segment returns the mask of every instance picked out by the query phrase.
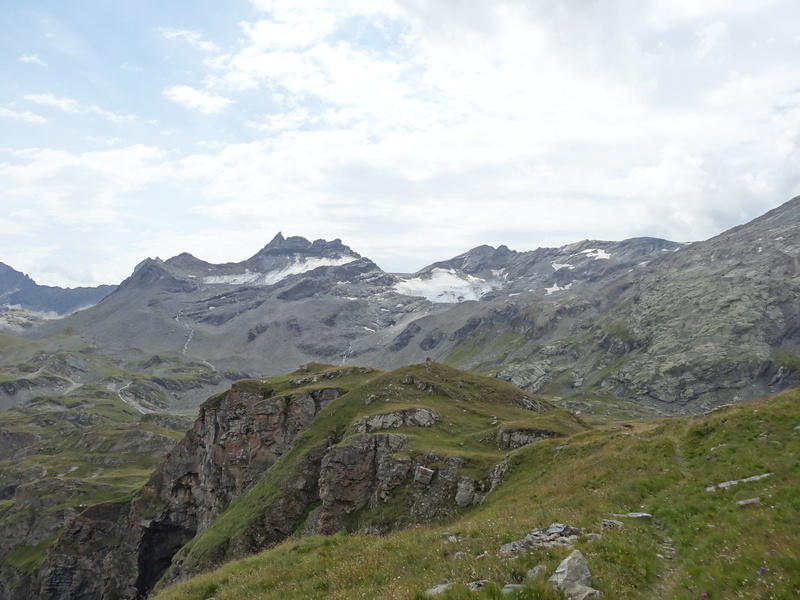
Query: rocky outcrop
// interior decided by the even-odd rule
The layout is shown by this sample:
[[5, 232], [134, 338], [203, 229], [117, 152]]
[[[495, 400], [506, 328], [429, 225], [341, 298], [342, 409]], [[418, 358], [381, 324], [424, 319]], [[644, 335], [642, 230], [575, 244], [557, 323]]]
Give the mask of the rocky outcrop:
[[408, 409], [410, 410], [399, 411], [369, 416], [361, 419], [353, 426], [356, 433], [371, 433], [378, 430], [398, 428], [405, 426], [430, 427], [438, 423], [440, 417], [435, 411], [428, 409]]
[[564, 435], [556, 432], [528, 428], [518, 429], [499, 428], [497, 435], [497, 443], [501, 448], [515, 449], [541, 440], [562, 437]]

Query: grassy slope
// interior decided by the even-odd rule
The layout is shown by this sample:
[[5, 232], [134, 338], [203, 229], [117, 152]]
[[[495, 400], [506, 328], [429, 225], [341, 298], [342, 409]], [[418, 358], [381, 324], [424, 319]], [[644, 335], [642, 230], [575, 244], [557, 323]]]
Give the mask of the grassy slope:
[[[800, 597], [800, 480], [800, 391], [794, 390], [766, 400], [721, 410], [708, 416], [672, 419], [661, 423], [618, 426], [573, 435], [570, 439], [539, 442], [512, 452], [507, 480], [479, 506], [465, 511], [447, 526], [418, 527], [382, 537], [340, 534], [336, 536], [288, 540], [277, 547], [164, 590], [157, 600], [226, 600], [285, 598], [422, 598], [422, 591], [446, 579], [458, 584], [440, 599], [499, 597], [500, 585], [522, 581], [528, 568], [545, 562], [549, 574], [569, 551], [562, 549], [534, 551], [512, 560], [496, 555], [500, 544], [523, 537], [530, 530], [556, 521], [599, 532], [599, 520], [617, 513], [642, 510], [653, 514], [653, 521], [626, 520], [625, 528], [604, 532], [600, 540], [583, 539], [577, 544], [588, 560], [596, 586], [609, 598], [685, 599], [708, 598], [762, 598], [787, 599]], [[557, 598], [541, 580], [518, 594], [518, 598]], [[769, 478], [708, 492], [706, 486], [770, 472]], [[468, 593], [463, 583], [488, 578], [494, 584], [481, 593]], [[758, 505], [742, 508], [736, 501], [759, 497]], [[457, 534], [461, 541], [449, 543], [449, 534]]]
[[[191, 541], [179, 555], [188, 570], [193, 571], [220, 560], [220, 548], [247, 546], [248, 532], [265, 507], [277, 498], [307, 452], [328, 439], [343, 440], [352, 432], [352, 425], [363, 416], [414, 408], [434, 409], [441, 417], [440, 424], [431, 428], [404, 428], [392, 431], [405, 433], [410, 439], [412, 455], [429, 451], [448, 456], [462, 456], [467, 460], [463, 473], [476, 478], [484, 478], [491, 467], [502, 461], [505, 454], [496, 444], [497, 431], [501, 426], [532, 427], [568, 434], [587, 429], [580, 421], [565, 411], [555, 410], [545, 413], [535, 413], [517, 406], [518, 399], [534, 397], [505, 382], [458, 371], [437, 363], [425, 363], [386, 373], [378, 371], [348, 374], [353, 368], [338, 369], [325, 365], [314, 365], [305, 378], [317, 374], [319, 381], [293, 389], [295, 394], [317, 387], [338, 387], [346, 392], [321, 411], [310, 428], [298, 437], [292, 450], [284, 455], [253, 488], [233, 502], [211, 527]], [[295, 373], [288, 377], [238, 382], [235, 387], [256, 390], [261, 386], [267, 395], [287, 393], [290, 382], [299, 376]], [[407, 376], [435, 385], [434, 394], [419, 390], [414, 384], [405, 383]], [[391, 520], [395, 516], [391, 510], [384, 518]]]

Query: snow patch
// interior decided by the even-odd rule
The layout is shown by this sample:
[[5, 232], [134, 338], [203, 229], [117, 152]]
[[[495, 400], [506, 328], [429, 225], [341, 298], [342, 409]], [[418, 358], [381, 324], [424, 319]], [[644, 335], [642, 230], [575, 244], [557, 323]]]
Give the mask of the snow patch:
[[563, 268], [570, 269], [570, 270], [576, 268], [572, 265], [567, 263], [561, 263], [553, 262], [551, 265], [554, 270], [557, 271]]
[[480, 278], [458, 272], [453, 269], [435, 268], [426, 276], [403, 280], [402, 278], [394, 287], [395, 291], [402, 294], [412, 296], [421, 296], [432, 302], [439, 303], [456, 303], [469, 300], [477, 300], [486, 293], [499, 287], [492, 283]]
[[548, 288], [544, 288], [548, 295], [549, 295], [555, 292], [561, 291], [565, 291], [570, 289], [573, 283], [569, 283], [562, 287], [555, 283], [552, 287]]
[[231, 275], [209, 276], [203, 278], [203, 283], [212, 284], [251, 285], [267, 286], [275, 284], [290, 276], [307, 272], [323, 266], [340, 266], [356, 261], [356, 257], [344, 257], [336, 259], [320, 258], [306, 258], [296, 257], [293, 263], [280, 270], [267, 273], [262, 273], [246, 271], [242, 274]]
[[610, 259], [611, 255], [603, 249], [589, 249], [581, 251], [581, 253], [586, 255], [587, 258], [602, 259]]

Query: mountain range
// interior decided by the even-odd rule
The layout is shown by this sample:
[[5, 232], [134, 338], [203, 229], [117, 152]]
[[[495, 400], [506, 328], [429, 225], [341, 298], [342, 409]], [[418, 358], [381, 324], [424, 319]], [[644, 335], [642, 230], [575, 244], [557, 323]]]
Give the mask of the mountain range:
[[[706, 241], [686, 245], [653, 238], [636, 238], [618, 242], [587, 240], [565, 246], [521, 252], [484, 245], [411, 274], [388, 274], [341, 242], [277, 236], [255, 255], [239, 263], [210, 264], [185, 253], [166, 260], [148, 259], [98, 304], [57, 319], [38, 320], [24, 311], [5, 312], [5, 331], [43, 344], [120, 358], [128, 368], [144, 377], [158, 376], [150, 359], [193, 362], [195, 370], [205, 370], [205, 380], [187, 389], [162, 388], [162, 404], [173, 410], [193, 410], [211, 392], [221, 391], [230, 376], [273, 376], [310, 361], [395, 368], [429, 359], [510, 381], [524, 390], [572, 403], [573, 408], [587, 410], [620, 402], [664, 414], [699, 412], [795, 386], [800, 339], [798, 298], [800, 197], [759, 218]], [[15, 403], [7, 392], [0, 405]], [[35, 309], [43, 303], [20, 305]]]

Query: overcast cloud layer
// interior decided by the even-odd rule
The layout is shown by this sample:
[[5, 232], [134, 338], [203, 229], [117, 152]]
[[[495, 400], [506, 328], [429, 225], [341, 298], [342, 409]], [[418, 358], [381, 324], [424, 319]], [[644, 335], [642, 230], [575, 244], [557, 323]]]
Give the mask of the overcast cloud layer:
[[0, 47], [0, 260], [31, 275], [38, 283], [67, 286], [119, 283], [146, 256], [167, 258], [185, 250], [209, 262], [241, 261], [255, 253], [278, 232], [310, 238], [338, 238], [388, 271], [409, 272], [485, 243], [526, 250], [592, 238], [615, 240], [644, 235], [683, 241], [704, 239], [757, 216], [800, 193], [800, 4], [793, 0], [616, 0], [328, 0], [223, 0], [110, 2], [44, 0], [3, 5]]

